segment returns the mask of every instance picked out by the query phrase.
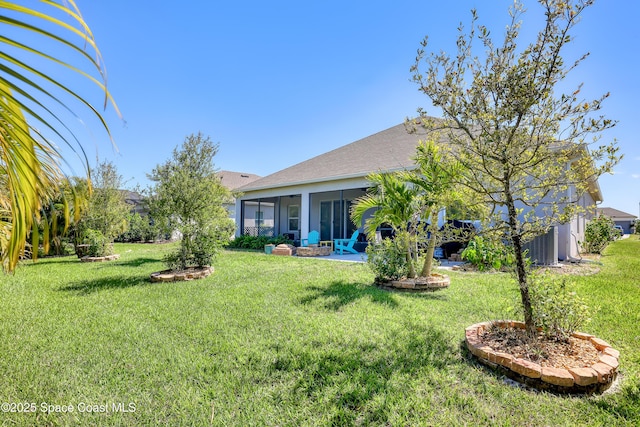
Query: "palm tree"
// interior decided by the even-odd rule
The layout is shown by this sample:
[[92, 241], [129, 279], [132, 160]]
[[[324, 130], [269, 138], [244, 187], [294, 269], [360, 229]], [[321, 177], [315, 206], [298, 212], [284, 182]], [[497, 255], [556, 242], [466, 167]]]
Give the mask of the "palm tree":
[[450, 203], [454, 201], [458, 193], [452, 188], [462, 172], [462, 166], [447, 150], [446, 146], [439, 146], [432, 140], [420, 142], [415, 159], [418, 169], [414, 171], [403, 173], [401, 178], [411, 183], [421, 192], [425, 217], [430, 225], [426, 228], [430, 236], [422, 270], [420, 275], [425, 278], [431, 275], [434, 251], [438, 240], [438, 213]]
[[416, 187], [409, 185], [406, 179], [402, 179], [401, 174], [397, 173], [373, 173], [366, 178], [374, 184], [368, 193], [357, 199], [352, 207], [351, 217], [357, 223], [361, 223], [366, 213], [374, 209], [372, 215], [365, 221], [364, 230], [370, 240], [374, 240], [376, 231], [380, 226], [387, 224], [391, 226], [405, 253], [409, 270], [408, 277], [413, 279], [416, 275], [414, 260], [414, 256], [417, 252], [411, 248], [416, 244], [415, 235], [421, 209], [421, 200]]
[[[89, 168], [82, 146], [55, 110], [70, 111], [67, 105], [71, 102], [78, 102], [97, 118], [110, 136], [108, 126], [98, 110], [73, 90], [46, 73], [41, 63], [56, 67], [63, 67], [94, 82], [105, 95], [104, 104], [111, 103], [119, 115], [117, 108], [106, 87], [106, 76], [93, 35], [81, 15], [74, 0], [43, 0], [36, 10], [14, 2], [0, 1], [0, 16], [0, 103], [0, 260], [4, 271], [13, 271], [25, 250], [27, 236], [38, 216], [43, 202], [53, 195], [62, 175], [60, 164], [62, 159], [54, 142], [44, 138], [44, 131], [51, 133], [68, 145], [83, 159], [88, 174]], [[88, 66], [89, 72], [57, 58], [66, 56], [67, 51], [79, 53], [85, 62], [80, 67]], [[52, 41], [55, 45], [52, 55], [35, 46], [41, 41], [44, 47]], [[65, 21], [55, 17], [61, 13], [65, 15]], [[89, 73], [97, 73], [97, 79]]]

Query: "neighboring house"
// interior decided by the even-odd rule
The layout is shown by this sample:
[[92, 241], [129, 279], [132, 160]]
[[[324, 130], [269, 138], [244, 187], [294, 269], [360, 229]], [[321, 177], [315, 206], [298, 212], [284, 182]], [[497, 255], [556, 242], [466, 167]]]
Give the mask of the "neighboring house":
[[[318, 230], [322, 241], [350, 237], [356, 228], [349, 217], [350, 207], [354, 200], [363, 195], [371, 184], [366, 178], [371, 172], [387, 172], [416, 169], [414, 158], [419, 140], [426, 136], [421, 130], [412, 134], [408, 133], [403, 123], [388, 129], [320, 155], [252, 182], [238, 189], [243, 193], [236, 201], [236, 211], [237, 235], [246, 234], [278, 235], [289, 234], [295, 241], [307, 237], [310, 230]], [[590, 216], [583, 213], [569, 223], [556, 226], [540, 249], [530, 248], [530, 255], [539, 250], [545, 251], [544, 256], [537, 256], [541, 263], [553, 263], [579, 255], [578, 241], [584, 241], [584, 228]], [[596, 181], [588, 192], [578, 202], [585, 208], [593, 207], [603, 199]], [[256, 224], [256, 208], [266, 218], [273, 218], [273, 225]], [[364, 242], [359, 247], [360, 251], [366, 246]], [[357, 227], [362, 230], [362, 223]]]
[[[235, 193], [238, 188], [244, 186], [261, 178], [260, 176], [254, 174], [239, 172], [227, 171], [223, 170], [218, 172], [217, 174], [220, 179], [223, 186]], [[229, 213], [229, 217], [235, 221], [236, 217], [236, 212], [235, 210], [236, 202], [235, 198], [230, 204], [224, 204]], [[258, 213], [253, 215], [259, 215]]]
[[143, 216], [148, 215], [148, 210], [144, 204], [144, 200], [142, 195], [134, 191], [126, 190], [120, 190], [124, 195], [125, 202], [130, 206], [130, 213], [137, 213]]
[[621, 226], [624, 234], [631, 234], [631, 227], [635, 225], [636, 216], [613, 208], [607, 207], [597, 208], [598, 215], [602, 215], [606, 216], [610, 218], [614, 221], [615, 225]]

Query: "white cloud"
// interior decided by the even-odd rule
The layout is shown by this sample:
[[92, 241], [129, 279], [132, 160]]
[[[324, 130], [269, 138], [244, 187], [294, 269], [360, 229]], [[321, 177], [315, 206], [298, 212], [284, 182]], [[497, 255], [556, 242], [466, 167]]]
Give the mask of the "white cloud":
[[632, 174], [631, 177], [636, 179], [640, 179], [640, 174]]

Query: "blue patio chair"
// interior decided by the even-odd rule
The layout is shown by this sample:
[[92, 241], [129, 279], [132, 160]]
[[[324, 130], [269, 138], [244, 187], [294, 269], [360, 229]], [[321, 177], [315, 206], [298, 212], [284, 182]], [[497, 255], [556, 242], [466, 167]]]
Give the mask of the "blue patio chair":
[[308, 238], [304, 239], [301, 239], [301, 246], [306, 247], [310, 246], [311, 245], [318, 245], [320, 240], [319, 232], [314, 230], [313, 230], [308, 233]]
[[346, 251], [355, 254], [359, 253], [354, 249], [354, 245], [356, 242], [359, 234], [359, 230], [355, 230], [350, 239], [334, 239], [334, 251], [339, 253], [341, 255]]

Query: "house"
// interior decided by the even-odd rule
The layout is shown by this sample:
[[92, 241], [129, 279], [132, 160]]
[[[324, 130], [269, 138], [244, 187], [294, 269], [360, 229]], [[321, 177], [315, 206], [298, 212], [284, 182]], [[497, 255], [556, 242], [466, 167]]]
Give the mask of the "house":
[[370, 184], [365, 177], [370, 173], [377, 171], [392, 171], [416, 168], [412, 159], [421, 134], [408, 134], [403, 123], [391, 128], [279, 171], [239, 188], [243, 194], [236, 202], [236, 221], [238, 225], [237, 234], [267, 235], [271, 236], [285, 234], [296, 240], [307, 237], [310, 230], [319, 230], [321, 241], [350, 237], [357, 227], [349, 219], [349, 213], [352, 202], [365, 193]]
[[[425, 132], [420, 128], [414, 133], [408, 133], [403, 123], [297, 164], [252, 182], [237, 189], [243, 193], [236, 201], [236, 211], [237, 235], [245, 234], [275, 236], [287, 233], [293, 240], [306, 239], [310, 230], [319, 230], [321, 241], [350, 237], [356, 228], [349, 216], [350, 208], [353, 201], [364, 194], [370, 185], [366, 178], [371, 172], [387, 172], [416, 169], [414, 158], [419, 140], [425, 138]], [[591, 215], [586, 213], [577, 216], [571, 223], [557, 225], [540, 245], [531, 247], [530, 252], [541, 263], [553, 263], [579, 255], [579, 242], [584, 240], [584, 228]], [[596, 181], [590, 187], [590, 191], [577, 202], [586, 209], [603, 199]], [[357, 248], [362, 251], [366, 245], [366, 237], [361, 233], [361, 243]], [[536, 255], [538, 251], [544, 251], [543, 255]]]
[[[235, 193], [237, 189], [261, 178], [259, 175], [247, 173], [222, 170], [216, 173], [220, 179], [223, 186]], [[235, 220], [236, 216], [235, 210], [236, 202], [235, 197], [231, 202], [225, 205], [225, 207], [229, 213], [229, 217]]]
[[631, 227], [633, 227], [637, 218], [635, 215], [629, 214], [619, 210], [613, 208], [607, 207], [597, 208], [598, 215], [603, 215], [608, 217], [612, 219], [617, 226], [621, 226], [624, 234], [631, 234], [632, 232]]
[[119, 190], [123, 194], [124, 200], [130, 207], [130, 211], [132, 214], [136, 213], [142, 216], [148, 216], [148, 210], [145, 205], [143, 196], [137, 192], [129, 190]]

